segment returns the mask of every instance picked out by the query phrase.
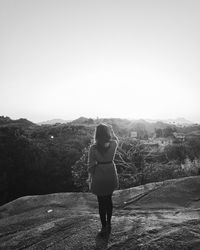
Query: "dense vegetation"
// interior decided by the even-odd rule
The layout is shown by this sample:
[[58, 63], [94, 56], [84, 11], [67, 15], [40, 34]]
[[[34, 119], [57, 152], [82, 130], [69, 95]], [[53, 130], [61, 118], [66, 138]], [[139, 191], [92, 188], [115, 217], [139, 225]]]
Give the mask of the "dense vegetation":
[[[26, 195], [43, 194], [55, 192], [80, 191], [87, 191], [88, 189], [86, 182], [87, 176], [87, 164], [88, 150], [93, 138], [94, 131], [96, 124], [103, 121], [112, 125], [120, 140], [115, 160], [120, 180], [120, 188], [126, 188], [155, 181], [161, 181], [167, 179], [199, 174], [200, 166], [200, 126], [182, 127], [178, 127], [162, 123], [148, 123], [142, 120], [135, 122], [122, 119], [113, 119], [95, 120], [82, 118], [70, 123], [65, 124], [45, 125], [36, 125], [25, 119], [20, 119], [14, 121], [7, 117], [0, 117], [0, 205], [18, 197]], [[185, 135], [185, 140], [181, 142], [176, 141], [173, 137], [173, 132], [178, 132]], [[160, 146], [155, 143], [157, 139], [166, 140], [173, 140], [173, 143], [169, 143], [164, 146]], [[137, 131], [137, 138], [131, 138], [131, 131]], [[153, 138], [154, 143], [148, 139]]]

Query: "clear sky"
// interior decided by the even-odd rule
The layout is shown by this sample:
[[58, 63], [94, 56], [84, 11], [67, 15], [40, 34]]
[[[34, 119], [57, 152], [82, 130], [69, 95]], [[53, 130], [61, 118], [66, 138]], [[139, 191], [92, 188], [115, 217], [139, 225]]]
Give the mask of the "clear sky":
[[194, 0], [69, 0], [0, 0], [0, 115], [10, 116], [13, 120], [21, 117], [37, 122], [55, 118], [72, 119], [84, 116], [93, 118], [98, 117], [144, 118], [161, 119], [181, 117], [200, 123], [200, 0]]

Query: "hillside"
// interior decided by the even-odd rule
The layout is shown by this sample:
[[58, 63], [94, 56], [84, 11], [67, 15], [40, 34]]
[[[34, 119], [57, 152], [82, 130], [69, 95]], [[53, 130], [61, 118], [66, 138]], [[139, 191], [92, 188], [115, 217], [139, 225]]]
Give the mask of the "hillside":
[[61, 193], [37, 196], [30, 196], [22, 197], [5, 205], [0, 207], [0, 249], [98, 249], [139, 249], [143, 250], [150, 249], [154, 250], [159, 249], [199, 249], [200, 243], [200, 176], [164, 181], [166, 182], [153, 183], [124, 190], [119, 190], [114, 193], [114, 205], [113, 228], [111, 236], [107, 241], [102, 239], [97, 236], [97, 232], [100, 227], [96, 197], [89, 193]]
[[13, 120], [10, 118], [6, 116], [0, 116], [0, 126], [7, 126], [5, 125], [14, 126], [18, 126], [25, 127], [36, 126], [36, 124], [24, 118], [20, 118], [20, 119]]

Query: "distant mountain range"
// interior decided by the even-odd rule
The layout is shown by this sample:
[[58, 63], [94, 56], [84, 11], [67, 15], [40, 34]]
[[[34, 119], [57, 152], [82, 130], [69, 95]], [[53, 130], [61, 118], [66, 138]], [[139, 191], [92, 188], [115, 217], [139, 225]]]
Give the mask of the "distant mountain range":
[[[171, 119], [154, 119], [156, 120], [150, 119], [132, 119], [131, 122], [136, 123], [154, 123], [161, 122], [166, 124], [177, 125], [183, 125], [185, 126], [194, 124], [194, 123], [182, 117], [181, 118]], [[110, 118], [104, 119], [102, 118], [98, 119], [94, 119], [83, 117], [81, 117], [72, 121], [71, 122], [71, 123], [78, 124], [85, 123], [90, 124], [99, 122], [103, 122], [107, 120], [124, 120], [131, 121], [128, 119]]]
[[58, 123], [63, 124], [71, 123], [72, 124], [97, 124], [100, 122], [118, 121], [120, 123], [121, 121], [125, 121], [135, 123], [157, 123], [159, 122], [172, 125], [181, 126], [189, 126], [194, 124], [194, 123], [182, 117], [181, 118], [173, 119], [137, 119], [139, 120], [134, 119], [130, 119], [110, 118], [105, 118], [95, 119], [84, 117], [83, 116], [73, 120], [55, 119], [48, 120], [46, 121], [40, 122], [36, 124], [26, 119], [22, 118], [16, 120], [12, 120], [10, 117], [4, 116], [0, 116], [0, 125], [7, 125], [5, 124], [16, 125], [30, 126], [37, 125], [53, 125]]
[[194, 124], [194, 123], [182, 117], [175, 119], [169, 119], [165, 121], [165, 122], [177, 124], [188, 125]]
[[182, 117], [174, 119], [153, 119], [155, 120], [151, 119], [144, 119], [148, 122], [152, 122], [154, 123], [160, 121], [164, 123], [172, 124], [177, 125], [185, 125], [185, 126], [194, 124], [194, 122], [192, 122]]
[[37, 123], [40, 125], [52, 125], [58, 123], [64, 124], [70, 122], [70, 120], [58, 119], [53, 119], [49, 120]]
[[79, 124], [89, 124], [94, 123], [94, 120], [90, 118], [82, 117], [80, 117], [74, 120], [70, 120], [58, 119], [54, 119], [41, 122], [37, 123], [40, 125], [52, 125], [58, 123], [64, 124], [68, 123]]

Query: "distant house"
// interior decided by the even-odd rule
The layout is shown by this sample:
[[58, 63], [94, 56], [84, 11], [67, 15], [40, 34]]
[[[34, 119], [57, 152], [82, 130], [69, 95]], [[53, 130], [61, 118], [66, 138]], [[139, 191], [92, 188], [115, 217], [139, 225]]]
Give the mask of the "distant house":
[[185, 141], [185, 134], [181, 133], [174, 132], [173, 134], [175, 139], [174, 143], [175, 142], [180, 142], [180, 143]]
[[137, 131], [131, 131], [130, 137], [133, 138], [137, 138]]
[[172, 144], [172, 139], [168, 137], [169, 138], [163, 138], [165, 137], [161, 138], [157, 138], [153, 140], [155, 141], [153, 142], [158, 143], [159, 146], [166, 146]]

